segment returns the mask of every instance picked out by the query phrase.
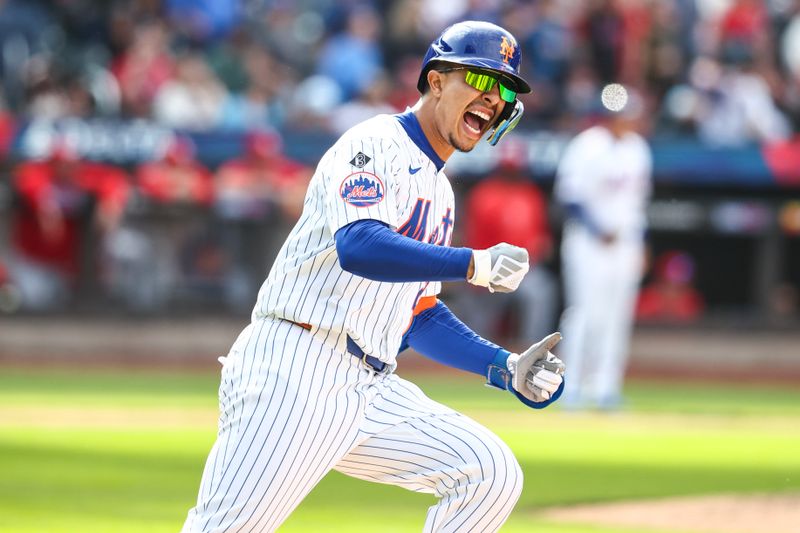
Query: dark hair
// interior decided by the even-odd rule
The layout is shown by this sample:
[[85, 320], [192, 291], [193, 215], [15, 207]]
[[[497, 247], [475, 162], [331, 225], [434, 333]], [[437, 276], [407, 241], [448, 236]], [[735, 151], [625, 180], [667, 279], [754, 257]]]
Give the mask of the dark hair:
[[[435, 61], [427, 70], [428, 72], [432, 71], [443, 72], [449, 71], [450, 69], [461, 68], [465, 68], [464, 66], [456, 63], [450, 63], [442, 61]], [[423, 86], [421, 90], [421, 94], [425, 94], [429, 91], [429, 86], [427, 82], [427, 72], [426, 72]]]

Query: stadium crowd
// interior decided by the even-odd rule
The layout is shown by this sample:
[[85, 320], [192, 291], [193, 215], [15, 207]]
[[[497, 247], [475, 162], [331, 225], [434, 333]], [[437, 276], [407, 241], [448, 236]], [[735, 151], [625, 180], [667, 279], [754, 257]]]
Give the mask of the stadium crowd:
[[354, 0], [334, 2], [326, 0], [121, 0], [105, 2], [86, 0], [6, 0], [0, 4], [0, 37], [2, 85], [6, 107], [27, 118], [114, 116], [151, 119], [181, 129], [322, 128], [337, 133], [373, 113], [402, 109], [415, 101], [420, 57], [434, 36], [451, 21], [473, 18], [497, 22], [518, 36], [525, 50], [523, 72], [534, 81], [534, 91], [525, 100], [527, 126], [570, 129], [574, 119], [591, 108], [598, 87], [610, 80], [625, 83], [645, 94], [654, 113], [656, 134], [695, 133], [705, 141], [729, 145], [787, 137], [800, 117], [800, 6], [796, 0], [479, 0]]
[[[95, 294], [99, 284], [132, 309], [161, 310], [177, 290], [188, 301], [201, 297], [225, 301], [232, 309], [246, 311], [284, 233], [296, 218], [311, 169], [285, 156], [281, 136], [288, 132], [337, 135], [371, 115], [401, 111], [416, 102], [420, 60], [432, 39], [453, 20], [478, 19], [499, 23], [518, 37], [524, 49], [522, 73], [532, 82], [533, 93], [520, 96], [527, 108], [520, 129], [574, 132], [597, 107], [599, 89], [608, 82], [623, 82], [645, 98], [650, 136], [695, 138], [704, 143], [732, 147], [790, 139], [800, 123], [800, 0], [345, 0], [113, 0], [1, 0], [0, 5], [0, 152], [4, 168], [0, 184], [8, 184], [16, 199], [8, 230], [9, 253], [0, 255], [0, 310], [18, 308], [20, 298], [6, 290], [10, 279], [26, 293], [26, 308], [49, 309], [69, 304], [72, 293]], [[121, 167], [86, 160], [69, 145], [56, 142], [40, 161], [15, 161], [8, 156], [15, 125], [38, 121], [89, 120], [97, 118], [153, 122], [178, 133], [154, 160]], [[190, 135], [209, 131], [241, 135], [245, 139], [241, 156], [209, 169], [199, 161]]]

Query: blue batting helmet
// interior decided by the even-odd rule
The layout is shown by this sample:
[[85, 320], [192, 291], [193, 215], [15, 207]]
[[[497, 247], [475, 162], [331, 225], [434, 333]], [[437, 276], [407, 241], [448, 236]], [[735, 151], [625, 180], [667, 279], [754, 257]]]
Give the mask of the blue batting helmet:
[[427, 83], [427, 74], [436, 63], [448, 63], [466, 65], [497, 72], [502, 74], [513, 82], [513, 89], [519, 93], [527, 93], [531, 90], [529, 85], [519, 74], [521, 55], [520, 48], [514, 36], [504, 29], [492, 23], [480, 21], [466, 21], [454, 24], [444, 30], [440, 36], [431, 44], [423, 60], [423, 64], [418, 83], [418, 90], [424, 93]]

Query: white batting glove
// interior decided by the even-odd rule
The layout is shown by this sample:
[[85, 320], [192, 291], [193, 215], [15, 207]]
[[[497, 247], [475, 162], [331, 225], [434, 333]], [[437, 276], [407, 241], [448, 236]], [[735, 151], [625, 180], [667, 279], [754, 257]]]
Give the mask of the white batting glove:
[[530, 401], [539, 403], [549, 400], [562, 384], [565, 367], [564, 363], [549, 351], [562, 339], [561, 333], [556, 332], [546, 337], [521, 354], [512, 353], [508, 358], [506, 364], [512, 375], [511, 386]]
[[485, 250], [473, 250], [473, 275], [468, 281], [474, 285], [486, 287], [492, 292], [501, 292], [505, 293], [512, 292], [518, 288], [522, 280], [529, 269], [529, 257], [526, 249], [505, 243], [501, 243]]

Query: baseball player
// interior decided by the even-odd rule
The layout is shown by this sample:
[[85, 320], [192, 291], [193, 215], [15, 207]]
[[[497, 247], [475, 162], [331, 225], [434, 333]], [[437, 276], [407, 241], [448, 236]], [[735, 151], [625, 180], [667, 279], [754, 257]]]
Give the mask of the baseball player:
[[564, 395], [565, 405], [575, 408], [584, 407], [614, 408], [619, 405], [635, 305], [645, 254], [646, 207], [651, 190], [651, 155], [648, 143], [634, 130], [644, 109], [641, 98], [617, 84], [611, 84], [603, 92], [600, 122], [576, 136], [566, 148], [557, 172], [555, 196], [566, 208], [568, 215], [562, 238], [562, 256], [566, 306], [561, 326], [566, 338], [559, 353], [570, 366], [570, 380]]
[[517, 124], [523, 109], [515, 94], [531, 90], [519, 74], [520, 50], [512, 34], [485, 22], [462, 22], [449, 27], [428, 49], [419, 79], [420, 101], [400, 115], [379, 115], [348, 130], [323, 156], [309, 186], [302, 215], [288, 237], [258, 295], [251, 322], [239, 336], [223, 363], [218, 436], [206, 463], [196, 506], [189, 511], [183, 532], [274, 531], [330, 469], [358, 478], [436, 495], [439, 501], [428, 510], [424, 531], [496, 531], [506, 519], [522, 491], [522, 472], [510, 449], [486, 428], [425, 396], [418, 387], [394, 374], [397, 354], [408, 347], [445, 364], [479, 374], [492, 386], [509, 391], [530, 407], [542, 408], [561, 396], [564, 365], [549, 351], [561, 337], [556, 332], [517, 355], [475, 335], [436, 298], [444, 281], [465, 281], [499, 292], [514, 291], [529, 268], [526, 250], [502, 243], [483, 250], [450, 247], [455, 216], [453, 191], [442, 169], [454, 150], [470, 151], [485, 134], [493, 145]]

